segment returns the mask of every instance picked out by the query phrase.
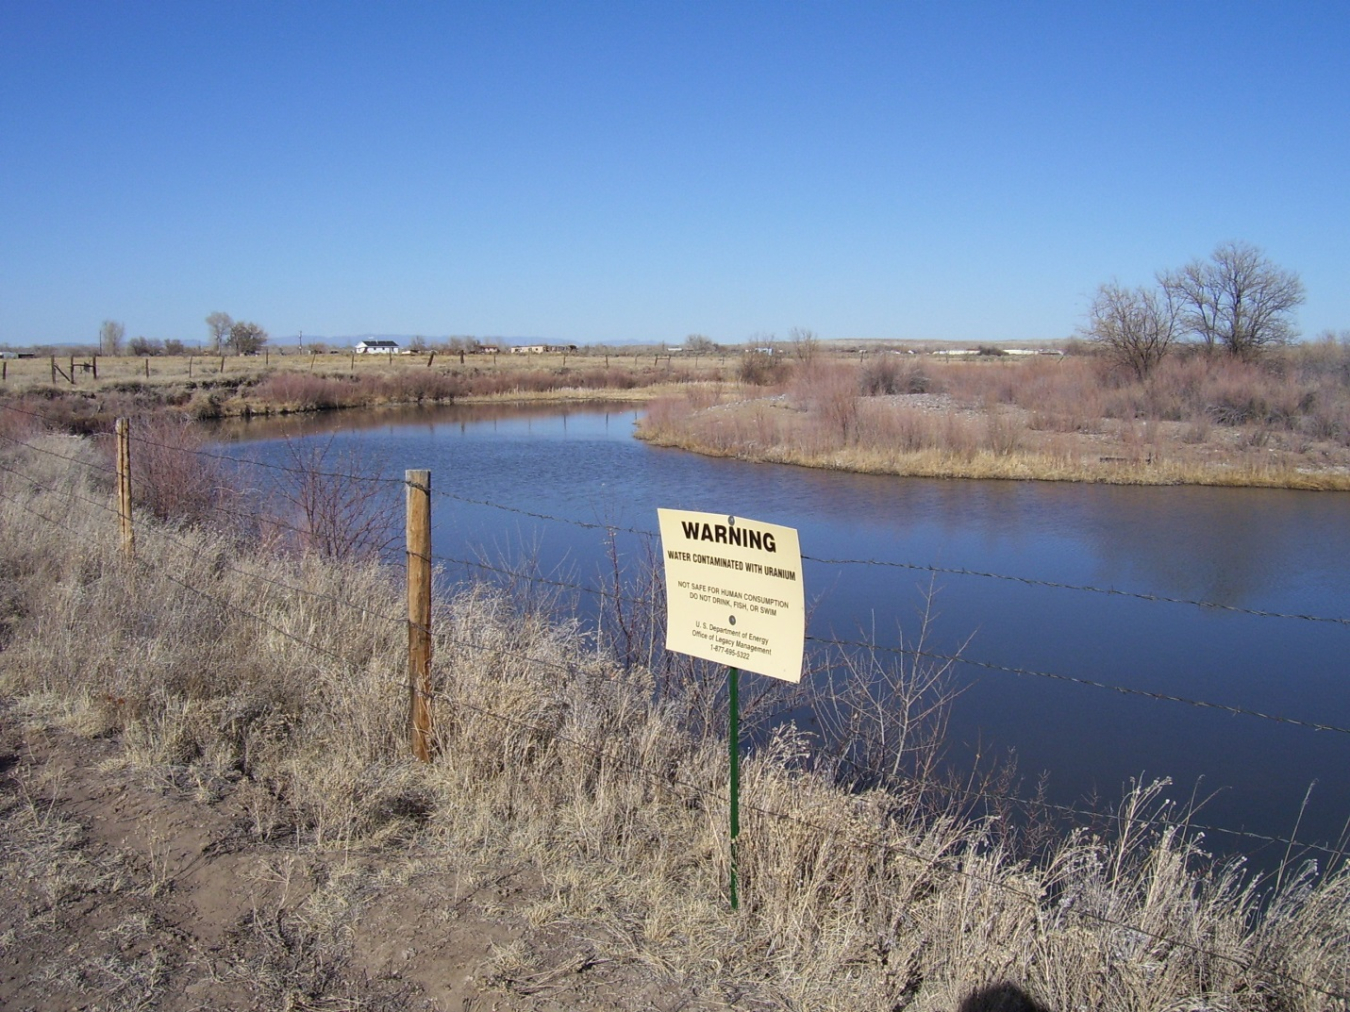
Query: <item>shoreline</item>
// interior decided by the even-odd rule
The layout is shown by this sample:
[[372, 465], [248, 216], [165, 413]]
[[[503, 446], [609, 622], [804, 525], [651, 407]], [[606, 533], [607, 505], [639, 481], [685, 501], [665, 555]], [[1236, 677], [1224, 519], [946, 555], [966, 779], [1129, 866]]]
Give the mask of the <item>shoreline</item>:
[[[614, 367], [584, 358], [571, 367], [540, 367], [532, 363], [503, 363], [503, 367], [434, 369], [415, 363], [362, 363], [357, 371], [315, 372], [278, 365], [205, 374], [107, 375], [94, 385], [53, 386], [37, 381], [0, 387], [0, 411], [9, 406], [67, 432], [84, 433], [110, 430], [116, 417], [176, 414], [200, 423], [309, 416], [354, 410], [373, 411], [487, 405], [641, 404], [646, 409], [634, 435], [650, 445], [728, 459], [866, 474], [943, 479], [1039, 481], [1124, 485], [1279, 488], [1312, 491], [1350, 491], [1350, 447], [1267, 426], [1100, 416], [1074, 410], [1074, 405], [1020, 407], [1007, 401], [930, 392], [845, 397], [828, 386], [830, 366], [794, 386], [762, 388], [729, 378], [723, 368], [637, 362]], [[969, 367], [946, 378], [987, 374], [990, 370]], [[174, 365], [161, 358], [155, 368]]]
[[1332, 470], [1295, 474], [1213, 469], [1209, 474], [1186, 472], [1164, 463], [1105, 461], [1096, 469], [1085, 463], [1074, 464], [1023, 457], [1014, 462], [992, 455], [981, 455], [972, 460], [945, 460], [921, 453], [911, 454], [910, 458], [884, 463], [850, 461], [848, 452], [813, 457], [771, 452], [754, 453], [741, 448], [722, 448], [700, 442], [646, 434], [639, 428], [634, 437], [653, 446], [740, 461], [872, 475], [952, 480], [994, 480], [1165, 487], [1180, 486], [1284, 489], [1294, 491], [1350, 491], [1350, 472]]

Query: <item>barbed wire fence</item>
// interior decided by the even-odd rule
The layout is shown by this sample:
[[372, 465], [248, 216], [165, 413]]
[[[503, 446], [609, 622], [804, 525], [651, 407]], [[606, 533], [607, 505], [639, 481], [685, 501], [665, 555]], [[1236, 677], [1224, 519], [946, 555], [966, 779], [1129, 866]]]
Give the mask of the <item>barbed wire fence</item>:
[[[357, 473], [349, 469], [316, 472], [313, 467], [280, 465], [139, 436], [128, 426], [118, 433], [130, 443], [239, 467], [252, 467], [300, 478], [363, 483], [408, 495], [410, 614], [394, 615], [370, 608], [370, 603], [312, 591], [306, 586], [214, 560], [214, 565], [297, 596], [318, 599], [359, 613], [364, 620], [407, 631], [410, 645], [407, 673], [401, 677], [391, 672], [389, 684], [408, 691], [410, 741], [418, 759], [432, 760], [435, 732], [432, 703], [452, 701], [431, 678], [432, 613], [430, 606], [432, 568], [436, 563], [476, 570], [493, 580], [520, 580], [554, 590], [587, 595], [608, 603], [653, 608], [651, 596], [627, 592], [622, 585], [605, 586], [546, 576], [478, 558], [432, 553], [430, 537], [431, 500], [441, 498], [613, 536], [619, 532], [650, 540], [658, 538], [653, 531], [575, 520], [430, 488], [430, 473], [410, 471], [401, 479]], [[810, 635], [808, 641], [821, 647], [889, 652], [915, 660], [967, 665], [1011, 675], [1028, 676], [1166, 703], [1225, 712], [1235, 716], [1332, 734], [1350, 734], [1350, 728], [1300, 717], [1268, 713], [1219, 702], [1150, 692], [1071, 675], [988, 663], [956, 654]], [[133, 453], [116, 453], [113, 466], [61, 451], [0, 429], [0, 444], [55, 458], [93, 472], [116, 493], [112, 503], [51, 485], [13, 461], [0, 461], [0, 471], [30, 488], [106, 514], [118, 528], [127, 555], [135, 553], [128, 502]], [[1029, 579], [1008, 574], [861, 559], [814, 559], [804, 554], [803, 559], [834, 566], [882, 566], [939, 574], [967, 576], [1080, 593], [1128, 597], [1155, 603], [1224, 610], [1266, 620], [1350, 625], [1350, 617], [1286, 613], [1238, 608], [1207, 601]], [[673, 779], [668, 769], [652, 770], [631, 759], [509, 714], [490, 711], [455, 697], [454, 704], [488, 720], [553, 737], [561, 744], [716, 803], [724, 803], [726, 796], [699, 783]], [[1086, 908], [1069, 908], [1074, 916], [1253, 971], [1258, 970], [1331, 999], [1350, 1003], [1350, 993], [1293, 975], [1277, 967], [1264, 966]], [[160, 567], [157, 574], [192, 595], [243, 616], [303, 648], [345, 667], [354, 663], [343, 654], [281, 626], [260, 613], [220, 599], [182, 575]], [[1224, 833], [1235, 838], [1325, 855], [1329, 864], [1343, 860], [1345, 848], [1199, 823], [1190, 818], [1173, 820], [1138, 817], [1150, 826]], [[960, 790], [973, 800], [1037, 808], [1079, 820], [1125, 820], [1136, 815], [1085, 810], [976, 787]], [[752, 803], [743, 806], [771, 821], [789, 822], [814, 833], [838, 838], [840, 829]], [[942, 862], [888, 841], [879, 845], [899, 859], [918, 861], [957, 878], [973, 875], [954, 861]], [[142, 523], [135, 532], [191, 552], [197, 549], [167, 525]], [[0, 492], [0, 498], [55, 528], [67, 529], [70, 520], [38, 509], [10, 492]], [[1039, 907], [1046, 899], [999, 879], [975, 876], [983, 884]], [[569, 672], [574, 667], [551, 658], [506, 652], [520, 663]], [[266, 522], [299, 538], [313, 534], [311, 526], [270, 516]], [[217, 512], [229, 522], [258, 519], [258, 515], [225, 501]], [[488, 646], [461, 636], [448, 642], [461, 649], [502, 651], [500, 644]], [[876, 849], [877, 839], [844, 840], [849, 846]], [[413, 602], [413, 580], [426, 596]], [[132, 569], [150, 564], [137, 555]]]
[[[807, 642], [821, 648], [870, 651], [920, 661], [962, 666], [1019, 677], [1027, 677], [1100, 690], [1119, 695], [1216, 711], [1288, 726], [1348, 735], [1350, 728], [1333, 723], [1263, 711], [1227, 703], [1146, 690], [1068, 674], [996, 663], [956, 653], [833, 636], [807, 635]], [[822, 558], [803, 553], [803, 560], [830, 566], [868, 566], [1011, 582], [1021, 585], [1228, 612], [1262, 619], [1310, 622], [1338, 626], [1350, 626], [1350, 617], [1250, 609], [1211, 601], [1051, 581], [969, 569], [879, 560]], [[410, 554], [428, 563], [477, 572], [486, 578], [586, 596], [601, 602], [601, 606], [659, 609], [659, 575], [638, 594], [616, 579], [607, 585], [542, 574], [530, 563], [512, 566], [498, 559], [431, 552], [428, 528], [426, 546]], [[162, 437], [139, 435], [125, 437], [143, 448], [244, 468], [250, 468], [303, 481], [322, 480], [395, 492], [412, 487], [407, 476], [402, 479], [367, 473], [352, 465], [323, 471], [324, 456], [281, 464], [221, 452], [190, 442], [166, 442]], [[611, 538], [618, 534], [632, 535], [653, 544], [659, 537], [653, 530], [570, 518], [437, 489], [428, 489], [428, 498], [493, 509], [502, 513], [567, 526]], [[241, 509], [226, 496], [212, 509], [229, 523], [254, 522], [295, 537], [303, 545], [314, 536], [315, 516], [302, 516], [292, 523], [274, 513], [263, 517], [256, 508]], [[115, 477], [120, 473], [118, 465], [92, 462], [4, 434], [1, 440]], [[368, 553], [387, 549], [394, 539], [386, 535], [358, 540], [341, 547]], [[1289, 843], [1285, 838], [1216, 826], [1204, 828], [1235, 837]], [[124, 544], [131, 534], [124, 506], [113, 511], [119, 517]], [[39, 413], [7, 407], [38, 422], [50, 421]], [[350, 497], [360, 506], [368, 506], [372, 500], [363, 493]], [[1011, 802], [1014, 797], [984, 793], [988, 797]], [[1307, 842], [1308, 849], [1341, 853]], [[1058, 806], [1072, 814], [1072, 806]], [[124, 502], [119, 484], [118, 502]]]

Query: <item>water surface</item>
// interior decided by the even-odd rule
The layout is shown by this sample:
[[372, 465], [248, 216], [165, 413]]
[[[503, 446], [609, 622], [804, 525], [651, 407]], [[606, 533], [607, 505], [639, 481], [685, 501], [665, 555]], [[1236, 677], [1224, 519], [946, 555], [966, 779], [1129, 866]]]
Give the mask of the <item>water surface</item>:
[[[800, 533], [813, 638], [913, 638], [930, 589], [936, 616], [927, 646], [941, 653], [964, 648], [959, 684], [947, 751], [955, 764], [1013, 749], [1025, 787], [1048, 770], [1051, 798], [1070, 805], [1092, 796], [1113, 800], [1131, 778], [1172, 777], [1176, 798], [1208, 797], [1198, 821], [1229, 829], [1281, 836], [1327, 842], [1339, 836], [1350, 809], [1350, 735], [1113, 690], [1129, 689], [1350, 729], [1350, 623], [1255, 616], [1252, 612], [1350, 619], [1350, 495], [1344, 493], [923, 479], [869, 476], [715, 459], [647, 446], [631, 437], [635, 408], [493, 407], [298, 420], [221, 429], [222, 438], [248, 441], [230, 452], [276, 459], [284, 432], [300, 442], [333, 439], [332, 449], [382, 463], [391, 477], [409, 468], [429, 468], [435, 491], [512, 508], [507, 511], [437, 495], [433, 520], [436, 554], [503, 560], [527, 553], [547, 573], [573, 583], [603, 584], [606, 564], [603, 532], [527, 514], [655, 532], [658, 506], [731, 514], [796, 527]], [[1260, 841], [1213, 833], [1217, 847], [1256, 851]], [[1124, 594], [1207, 602], [1210, 607], [1142, 599]], [[1043, 584], [1083, 585], [1126, 594], [1093, 593]], [[1310, 784], [1312, 798], [1300, 821], [1300, 805]], [[1019, 579], [957, 574], [967, 569]]]

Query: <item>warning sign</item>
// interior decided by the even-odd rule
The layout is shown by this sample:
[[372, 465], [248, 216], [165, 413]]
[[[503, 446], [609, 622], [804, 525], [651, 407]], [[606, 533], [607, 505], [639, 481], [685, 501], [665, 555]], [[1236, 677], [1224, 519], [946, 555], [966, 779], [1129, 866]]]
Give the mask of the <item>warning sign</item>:
[[726, 515], [658, 509], [668, 604], [666, 648], [670, 650], [792, 682], [800, 681], [805, 627], [804, 594], [799, 543], [796, 529]]

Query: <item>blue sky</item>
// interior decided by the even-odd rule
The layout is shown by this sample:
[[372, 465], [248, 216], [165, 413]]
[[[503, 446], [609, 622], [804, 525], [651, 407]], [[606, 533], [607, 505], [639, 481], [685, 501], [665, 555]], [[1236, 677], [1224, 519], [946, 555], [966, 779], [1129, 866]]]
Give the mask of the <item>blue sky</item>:
[[822, 3], [602, 2], [531, 3], [63, 2], [0, 0], [0, 344], [94, 341], [103, 318], [124, 321], [128, 335], [201, 341], [214, 309], [262, 324], [275, 338], [369, 333], [502, 335], [603, 343], [678, 341], [696, 332], [730, 344], [801, 325], [825, 337], [1010, 341], [1068, 336], [1100, 282], [1139, 283], [1239, 238], [1303, 277], [1309, 297], [1297, 320], [1304, 335], [1350, 326], [1350, 3]]

